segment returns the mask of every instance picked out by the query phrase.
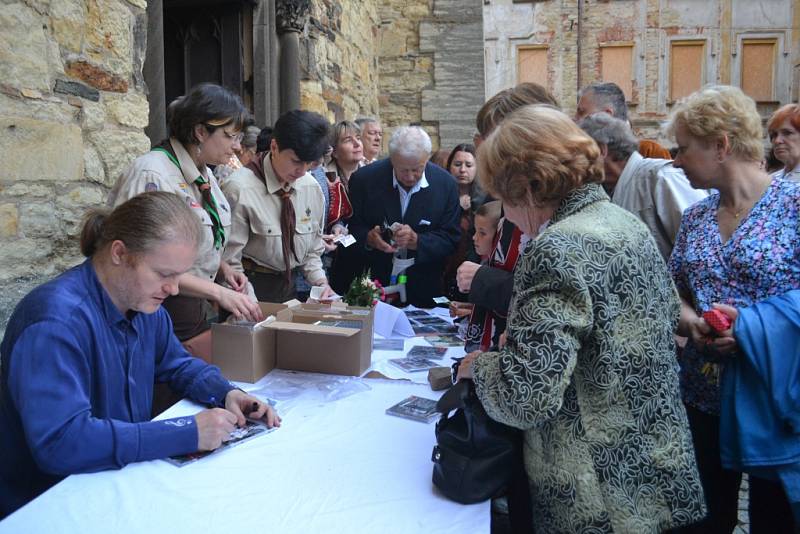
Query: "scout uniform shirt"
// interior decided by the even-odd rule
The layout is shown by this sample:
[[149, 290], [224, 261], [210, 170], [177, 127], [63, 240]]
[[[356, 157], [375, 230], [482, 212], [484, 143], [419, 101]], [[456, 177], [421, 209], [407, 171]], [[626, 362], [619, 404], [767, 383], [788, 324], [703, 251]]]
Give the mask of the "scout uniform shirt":
[[[281, 209], [281, 199], [278, 193], [281, 185], [272, 167], [269, 153], [265, 153], [262, 165], [266, 183], [248, 167], [241, 168], [224, 181], [223, 190], [232, 207], [232, 225], [223, 257], [235, 270], [242, 271], [242, 257], [250, 259], [259, 265], [278, 272], [285, 272], [285, 266], [282, 249], [282, 234], [280, 221]], [[291, 200], [295, 210], [296, 224], [294, 243], [297, 258], [290, 258], [291, 269], [300, 266], [306, 279], [310, 284], [326, 278], [321, 259], [324, 249], [322, 238], [322, 223], [324, 215], [324, 199], [319, 184], [307, 173], [286, 187], [292, 189]]]
[[[108, 204], [113, 208], [136, 195], [148, 191], [166, 191], [178, 194], [199, 217], [203, 226], [196, 259], [189, 273], [213, 281], [219, 268], [223, 247], [215, 248], [211, 217], [204, 208], [202, 195], [198, 187], [194, 182], [201, 174], [186, 150], [177, 139], [171, 138], [170, 143], [177, 157], [180, 168], [171, 161], [168, 155], [161, 151], [152, 151], [137, 158], [120, 177], [109, 195]], [[202, 174], [211, 186], [211, 193], [217, 205], [219, 217], [227, 239], [231, 223], [231, 209], [210, 169], [204, 166]]]

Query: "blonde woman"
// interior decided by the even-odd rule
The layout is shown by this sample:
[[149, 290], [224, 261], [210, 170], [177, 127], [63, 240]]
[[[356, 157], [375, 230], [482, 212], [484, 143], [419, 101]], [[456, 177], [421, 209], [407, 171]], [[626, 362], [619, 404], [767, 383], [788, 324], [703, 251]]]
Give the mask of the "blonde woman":
[[[689, 338], [681, 356], [681, 388], [692, 431], [694, 445], [710, 514], [697, 532], [731, 532], [737, 523], [740, 474], [738, 466], [723, 466], [720, 455], [720, 387], [724, 369], [724, 357], [736, 354], [737, 348], [732, 338], [716, 338], [701, 316], [715, 302], [742, 308], [800, 286], [800, 234], [800, 186], [790, 181], [772, 178], [761, 166], [764, 154], [762, 124], [755, 102], [738, 88], [727, 86], [711, 86], [691, 95], [674, 108], [666, 130], [677, 140], [678, 150], [673, 166], [683, 169], [691, 185], [698, 189], [713, 189], [717, 192], [690, 207], [684, 213], [668, 266], [681, 296], [681, 312], [678, 334]], [[775, 532], [776, 518], [789, 516], [786, 525], [791, 526], [791, 512], [779, 483], [752, 476], [749, 480], [751, 532]]]

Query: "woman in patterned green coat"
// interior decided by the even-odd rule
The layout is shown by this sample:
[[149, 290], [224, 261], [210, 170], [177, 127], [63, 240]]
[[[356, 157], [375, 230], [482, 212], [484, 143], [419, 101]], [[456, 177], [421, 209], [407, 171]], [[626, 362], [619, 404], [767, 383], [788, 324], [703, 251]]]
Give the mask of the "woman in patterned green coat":
[[517, 265], [505, 347], [500, 352], [472, 353], [461, 364], [460, 377], [474, 379], [478, 396], [491, 418], [525, 431], [525, 460], [537, 533], [609, 532], [626, 533], [656, 533], [703, 519], [705, 507], [684, 408], [680, 400], [673, 334], [679, 314], [679, 301], [666, 267], [648, 230], [636, 217], [611, 203], [600, 185], [603, 178], [598, 146], [563, 113], [547, 106], [527, 106], [510, 115], [482, 145], [477, 157], [486, 189], [504, 202], [505, 215], [532, 238]]

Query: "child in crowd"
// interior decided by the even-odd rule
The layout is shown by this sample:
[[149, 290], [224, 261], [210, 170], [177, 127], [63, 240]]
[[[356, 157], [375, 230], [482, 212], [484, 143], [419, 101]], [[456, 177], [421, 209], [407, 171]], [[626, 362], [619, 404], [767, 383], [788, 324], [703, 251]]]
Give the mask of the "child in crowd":
[[[458, 302], [451, 302], [450, 309], [450, 315], [457, 318], [469, 316], [469, 322], [462, 334], [465, 338], [465, 349], [469, 352], [473, 350], [488, 350], [492, 346], [496, 346], [500, 335], [505, 331], [505, 317], [500, 317], [491, 310], [470, 303]], [[481, 258], [483, 264], [492, 264], [493, 253], [496, 248], [499, 235], [498, 231], [501, 221], [502, 206], [500, 201], [491, 201], [481, 206], [475, 213], [473, 242], [475, 251]]]

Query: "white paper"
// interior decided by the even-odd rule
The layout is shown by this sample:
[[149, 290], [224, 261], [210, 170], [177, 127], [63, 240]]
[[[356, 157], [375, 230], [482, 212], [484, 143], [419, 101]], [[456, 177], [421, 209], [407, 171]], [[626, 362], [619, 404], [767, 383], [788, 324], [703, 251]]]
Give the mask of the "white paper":
[[324, 286], [314, 286], [310, 288], [309, 299], [311, 299], [319, 301], [324, 300], [325, 302], [329, 301], [338, 300], [342, 298], [341, 296], [335, 293], [321, 300], [321, 297], [324, 291]]
[[348, 234], [340, 237], [342, 238], [337, 241], [345, 248], [350, 246], [355, 243], [356, 243], [356, 239], [352, 235]]
[[375, 308], [374, 325], [374, 331], [385, 338], [390, 338], [397, 335], [407, 337], [414, 337], [414, 331], [406, 316], [400, 309], [378, 300]]

